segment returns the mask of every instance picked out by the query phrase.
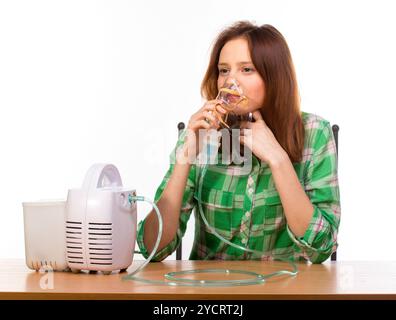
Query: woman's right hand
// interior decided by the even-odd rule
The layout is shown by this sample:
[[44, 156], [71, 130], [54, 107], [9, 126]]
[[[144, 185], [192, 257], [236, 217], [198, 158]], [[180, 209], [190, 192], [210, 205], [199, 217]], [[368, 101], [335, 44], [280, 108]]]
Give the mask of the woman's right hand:
[[221, 106], [221, 101], [217, 100], [210, 100], [205, 103], [197, 112], [192, 115], [189, 121], [187, 128], [187, 134], [184, 146], [185, 155], [187, 152], [191, 160], [191, 157], [196, 157], [199, 153], [201, 151], [202, 145], [199, 140], [199, 131], [202, 130], [219, 129], [220, 125], [219, 121], [215, 114], [215, 109], [219, 115], [223, 116], [228, 112], [223, 108]]

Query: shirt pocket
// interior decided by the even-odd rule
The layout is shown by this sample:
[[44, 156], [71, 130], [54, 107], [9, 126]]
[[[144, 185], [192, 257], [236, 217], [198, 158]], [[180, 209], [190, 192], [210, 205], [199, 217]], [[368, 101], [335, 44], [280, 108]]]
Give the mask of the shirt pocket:
[[[230, 239], [234, 236], [231, 228], [232, 222], [232, 216], [234, 209], [234, 194], [230, 192], [209, 188], [204, 185], [201, 192], [201, 205], [204, 216], [210, 226], [220, 235], [226, 239]], [[197, 206], [196, 210], [200, 220], [202, 220], [198, 202], [198, 190], [195, 190], [194, 197], [197, 202]], [[210, 228], [202, 221], [202, 228], [208, 233], [212, 233]]]
[[255, 223], [253, 226], [252, 231], [256, 231], [263, 230], [264, 233], [271, 233], [282, 228], [286, 223], [283, 207], [280, 196], [276, 188], [264, 190], [256, 194], [255, 202], [256, 204], [255, 208], [256, 212], [253, 214], [257, 215], [255, 220], [260, 223]]

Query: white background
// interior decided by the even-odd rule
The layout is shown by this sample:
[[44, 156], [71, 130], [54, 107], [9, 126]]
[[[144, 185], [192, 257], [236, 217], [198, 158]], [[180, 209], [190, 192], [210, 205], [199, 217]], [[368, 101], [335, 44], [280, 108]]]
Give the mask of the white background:
[[[272, 24], [283, 34], [288, 42], [295, 63], [302, 101], [302, 110], [315, 113], [340, 126], [339, 141], [339, 176], [342, 210], [338, 256], [338, 260], [394, 260], [396, 256], [394, 230], [396, 225], [394, 160], [395, 156], [395, 90], [396, 58], [394, 6], [391, 1], [201, 1], [0, 1], [0, 168], [1, 172], [0, 195], [0, 258], [24, 258], [24, 239], [22, 202], [46, 198], [66, 198], [68, 188], [80, 186], [87, 169], [95, 162], [111, 162], [119, 168], [125, 186], [136, 188], [139, 194], [152, 198], [168, 167], [169, 154], [177, 139], [177, 122], [187, 120], [203, 103], [200, 94], [200, 84], [207, 66], [212, 41], [221, 29], [235, 21], [245, 19], [261, 24]], [[184, 240], [184, 258], [188, 258], [193, 236], [193, 215]], [[139, 203], [139, 219], [143, 219], [151, 209], [149, 205]]]

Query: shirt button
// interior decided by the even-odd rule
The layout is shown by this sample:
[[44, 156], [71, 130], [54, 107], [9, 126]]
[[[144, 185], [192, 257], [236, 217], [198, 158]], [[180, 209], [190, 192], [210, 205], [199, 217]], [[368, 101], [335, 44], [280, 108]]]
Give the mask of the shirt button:
[[250, 212], [248, 211], [245, 213], [246, 217], [250, 217]]
[[251, 188], [248, 189], [249, 194], [252, 194], [253, 193], [253, 189]]
[[247, 240], [246, 238], [243, 238], [242, 241], [243, 244], [246, 244]]

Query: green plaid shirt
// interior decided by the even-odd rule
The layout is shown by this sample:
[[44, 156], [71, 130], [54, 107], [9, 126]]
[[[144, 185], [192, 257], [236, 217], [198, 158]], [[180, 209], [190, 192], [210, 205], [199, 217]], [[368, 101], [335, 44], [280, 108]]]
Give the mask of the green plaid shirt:
[[[305, 131], [305, 142], [302, 162], [292, 164], [300, 182], [314, 207], [314, 214], [303, 237], [296, 237], [288, 227], [281, 200], [273, 179], [270, 167], [252, 155], [252, 166], [247, 169], [240, 165], [215, 164], [209, 166], [203, 180], [201, 199], [203, 212], [208, 222], [222, 236], [231, 242], [250, 249], [259, 250], [262, 254], [245, 252], [229, 245], [220, 240], [207, 229], [200, 215], [197, 202], [198, 194], [198, 176], [199, 164], [191, 166], [183, 198], [177, 234], [169, 244], [155, 254], [153, 261], [161, 261], [174, 252], [179, 245], [186, 230], [187, 222], [194, 208], [195, 222], [195, 236], [192, 250], [189, 259], [211, 259], [234, 260], [252, 259], [259, 260], [290, 259], [294, 261], [307, 260], [313, 263], [320, 263], [327, 259], [337, 248], [337, 233], [340, 221], [340, 199], [338, 182], [336, 145], [330, 123], [317, 115], [302, 112]], [[181, 134], [171, 155], [171, 164], [156, 192], [154, 200], [157, 204], [174, 169], [174, 158], [176, 149], [183, 143], [186, 129]], [[145, 219], [139, 223], [137, 241], [143, 256], [147, 258], [148, 254], [143, 241]]]

